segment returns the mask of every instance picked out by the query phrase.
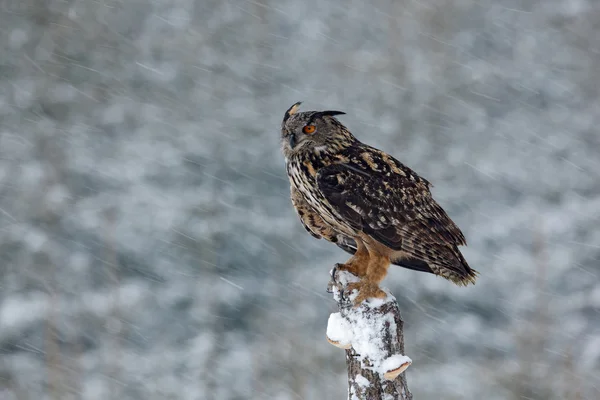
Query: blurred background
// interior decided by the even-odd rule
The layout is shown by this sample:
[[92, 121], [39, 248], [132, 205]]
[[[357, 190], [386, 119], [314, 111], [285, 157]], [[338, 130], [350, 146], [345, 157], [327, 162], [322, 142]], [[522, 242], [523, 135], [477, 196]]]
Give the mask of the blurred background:
[[434, 183], [433, 194], [463, 230], [469, 244], [463, 254], [481, 275], [475, 287], [458, 288], [436, 276], [393, 268], [384, 283], [398, 298], [405, 322], [406, 353], [414, 360], [406, 375], [415, 399], [600, 399], [600, 2], [593, 0], [322, 1], [313, 0], [3, 0], [0, 9], [0, 399], [343, 399], [347, 394], [344, 352], [325, 343], [326, 318], [337, 306], [325, 291], [331, 267], [349, 256], [330, 243], [313, 239], [301, 226], [289, 200], [289, 188], [279, 147], [280, 123], [287, 107], [302, 100], [304, 110], [338, 109], [348, 113], [340, 118], [358, 138], [390, 153]]

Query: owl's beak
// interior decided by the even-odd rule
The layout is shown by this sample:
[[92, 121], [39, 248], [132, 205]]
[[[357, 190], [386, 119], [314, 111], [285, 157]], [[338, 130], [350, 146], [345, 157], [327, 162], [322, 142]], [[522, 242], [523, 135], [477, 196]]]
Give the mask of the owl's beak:
[[289, 139], [289, 144], [291, 149], [294, 149], [295, 145], [297, 144], [296, 137], [294, 133], [291, 133]]

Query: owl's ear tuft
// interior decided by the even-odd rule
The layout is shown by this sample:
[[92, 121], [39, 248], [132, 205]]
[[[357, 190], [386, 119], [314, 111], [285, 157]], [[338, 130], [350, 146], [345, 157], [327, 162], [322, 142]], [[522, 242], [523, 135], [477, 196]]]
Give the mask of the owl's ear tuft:
[[325, 111], [319, 112], [319, 115], [322, 116], [329, 116], [342, 115], [346, 114], [345, 112], [332, 110], [327, 110]]
[[285, 112], [284, 118], [284, 122], [286, 122], [289, 117], [294, 114], [297, 113], [302, 102], [298, 102], [294, 104]]
[[346, 114], [345, 112], [332, 110], [325, 110], [327, 111], [316, 112], [311, 116], [307, 124], [313, 123], [312, 122], [316, 119], [321, 118], [325, 116], [333, 116]]

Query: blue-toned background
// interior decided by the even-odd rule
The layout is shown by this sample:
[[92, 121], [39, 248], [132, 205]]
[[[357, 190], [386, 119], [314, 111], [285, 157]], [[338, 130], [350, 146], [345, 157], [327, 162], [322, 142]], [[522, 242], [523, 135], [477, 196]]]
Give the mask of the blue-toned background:
[[359, 139], [385, 150], [434, 183], [434, 196], [464, 231], [469, 245], [463, 253], [481, 276], [475, 287], [459, 288], [435, 276], [393, 268], [384, 283], [397, 296], [405, 321], [406, 351], [414, 362], [406, 374], [415, 399], [599, 399], [600, 395], [600, 2], [592, 0], [321, 1], [313, 0], [11, 0], [0, 6], [0, 399], [343, 399], [346, 395], [344, 352], [325, 343], [326, 319], [336, 306], [325, 291], [331, 266], [348, 258], [337, 246], [311, 238], [300, 225], [290, 203], [288, 185], [278, 141], [282, 113], [295, 101], [303, 101], [303, 109], [340, 109], [348, 114], [340, 118]]

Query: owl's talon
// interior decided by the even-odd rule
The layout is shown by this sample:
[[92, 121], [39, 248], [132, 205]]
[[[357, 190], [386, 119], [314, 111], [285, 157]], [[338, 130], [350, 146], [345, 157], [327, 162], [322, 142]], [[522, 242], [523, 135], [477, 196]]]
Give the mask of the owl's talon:
[[340, 307], [346, 309], [351, 307], [352, 306], [352, 302], [347, 295], [351, 294], [349, 292], [347, 293], [345, 288], [343, 288], [339, 293], [340, 299], [339, 301]]
[[331, 278], [335, 280], [336, 279], [336, 275], [341, 266], [343, 266], [344, 265], [340, 263], [336, 263], [331, 271]]
[[355, 276], [360, 277], [360, 275], [358, 274], [356, 266], [355, 266], [351, 264], [350, 265], [341, 263], [336, 263], [333, 270], [334, 278], [336, 273], [338, 273], [338, 271], [344, 271], [349, 273]]
[[353, 303], [347, 295], [346, 297], [346, 293], [345, 291], [341, 291], [340, 296], [341, 296], [340, 301], [340, 307], [344, 309], [347, 309], [352, 307]]
[[340, 304], [340, 306], [341, 308], [346, 310], [351, 308], [353, 307], [353, 303], [349, 300], [347, 300]]
[[353, 302], [354, 308], [356, 308], [366, 300], [370, 298], [384, 298], [388, 295], [384, 291], [380, 289], [377, 283], [365, 280], [357, 282], [353, 282], [347, 285], [344, 291], [344, 294], [348, 294], [347, 299], [351, 295], [353, 290], [357, 290], [358, 294]]

